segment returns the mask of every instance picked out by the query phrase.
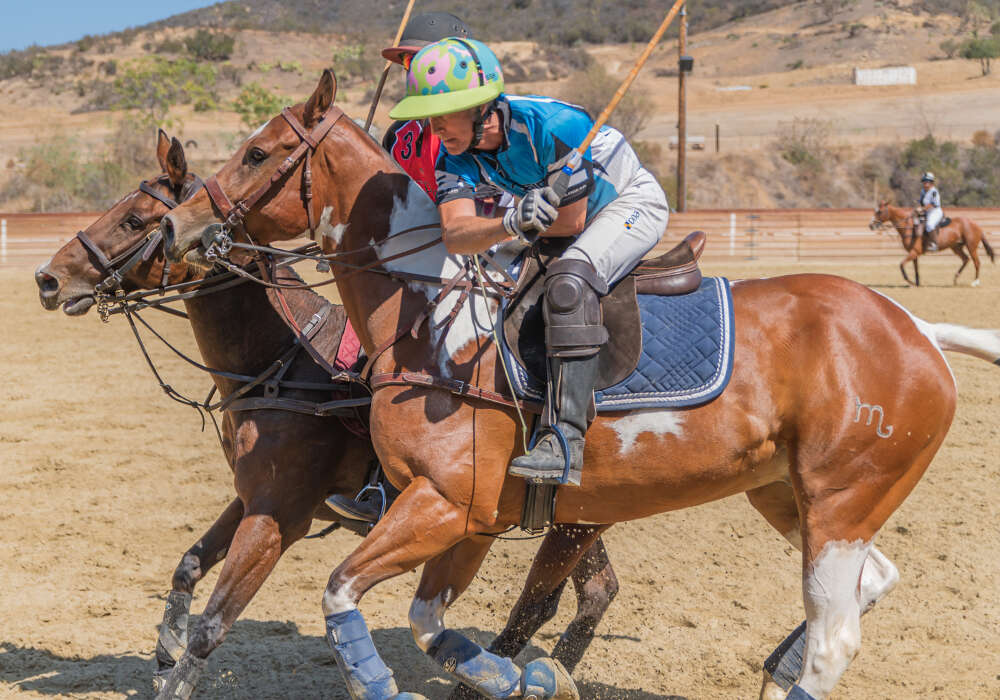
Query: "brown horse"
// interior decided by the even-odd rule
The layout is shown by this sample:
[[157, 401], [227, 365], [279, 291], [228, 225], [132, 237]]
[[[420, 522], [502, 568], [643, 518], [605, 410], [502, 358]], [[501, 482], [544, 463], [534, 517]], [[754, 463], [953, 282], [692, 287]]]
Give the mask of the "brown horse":
[[[409, 617], [416, 643], [447, 671], [491, 697], [576, 698], [575, 685], [557, 663], [540, 658], [521, 669], [444, 626], [445, 612], [472, 581], [497, 533], [519, 521], [525, 494], [524, 481], [507, 476], [507, 465], [522, 448], [514, 409], [489, 400], [506, 388], [490, 335], [497, 303], [480, 290], [439, 288], [467, 264], [442, 246], [435, 207], [375, 143], [334, 105], [335, 80], [328, 70], [307, 102], [283, 112], [240, 148], [202, 192], [162, 219], [168, 257], [198, 261], [202, 237], [213, 251], [225, 250], [227, 228], [264, 244], [312, 232], [330, 255], [346, 310], [374, 364], [371, 424], [374, 445], [387, 475], [403, 491], [386, 516], [331, 575], [323, 600], [328, 639], [353, 698], [402, 698], [356, 606], [367, 590], [385, 580], [425, 564]], [[925, 323], [885, 297], [849, 280], [826, 275], [798, 275], [735, 283], [736, 351], [732, 381], [719, 398], [693, 409], [600, 413], [589, 430], [582, 485], [561, 490], [556, 507], [557, 522], [609, 524], [692, 506], [744, 491], [768, 521], [802, 552], [803, 591], [808, 625], [801, 671], [789, 698], [826, 698], [860, 648], [860, 616], [896, 584], [897, 570], [873, 545], [874, 536], [916, 484], [945, 438], [955, 410], [956, 388], [942, 348], [1000, 359], [1000, 333]], [[571, 557], [549, 562], [553, 582], [576, 563]]]
[[[198, 668], [220, 642], [288, 548], [306, 534], [313, 519], [333, 520], [336, 515], [322, 504], [328, 493], [355, 494], [363, 486], [375, 456], [369, 440], [348, 430], [337, 417], [318, 417], [270, 409], [223, 412], [223, 450], [234, 476], [238, 495], [213, 524], [183, 556], [174, 573], [156, 649], [158, 686], [162, 686], [176, 662]], [[272, 291], [247, 283], [184, 301], [202, 357], [209, 366], [235, 374], [256, 376], [296, 340], [281, 316], [284, 312]], [[83, 233], [109, 259], [144, 242], [169, 208], [163, 200], [176, 200], [193, 183], [180, 142], [168, 140], [161, 130], [157, 150], [165, 175], [144, 183], [153, 193], [138, 191], [128, 194]], [[577, 590], [578, 612], [556, 650], [568, 666], [576, 666], [593, 637], [594, 630], [618, 589], [606, 551], [594, 527], [566, 527], [551, 531], [541, 546], [544, 559], [582, 546], [590, 551], [570, 575]], [[83, 315], [93, 306], [96, 287], [110, 271], [75, 237], [35, 272], [42, 304], [51, 311], [61, 306], [68, 315]], [[516, 656], [530, 638], [555, 613], [565, 579], [554, 594], [526, 591], [495, 646]], [[189, 643], [187, 621], [195, 584], [224, 557], [226, 563]], [[162, 284], [164, 261], [162, 254], [150, 255], [123, 275], [122, 285], [130, 289], [156, 289]], [[302, 324], [327, 302], [313, 291], [290, 289], [283, 292], [294, 317]], [[328, 383], [329, 374], [302, 352], [284, 376], [289, 381]], [[202, 279], [204, 270], [174, 264], [167, 279], [171, 284]], [[314, 391], [282, 389], [281, 395], [316, 402], [330, 399]], [[221, 396], [240, 386], [232, 378], [214, 377]], [[345, 319], [342, 307], [332, 306], [328, 323], [342, 329]], [[166, 689], [165, 697], [187, 697], [195, 685]], [[286, 284], [302, 284], [294, 273], [286, 269], [280, 273]], [[282, 465], [276, 474], [272, 464]]]
[[[979, 286], [980, 263], [978, 251], [981, 242], [991, 262], [995, 263], [994, 252], [983, 231], [977, 224], [967, 217], [955, 217], [948, 225], [939, 227], [936, 234], [939, 251], [951, 250], [960, 258], [961, 264], [952, 281], [957, 285], [959, 277], [971, 258], [975, 271], [975, 278], [971, 286]], [[917, 218], [915, 212], [901, 207], [891, 206], [887, 200], [881, 200], [876, 208], [869, 226], [871, 230], [881, 230], [883, 223], [891, 223], [901, 237], [901, 242], [908, 254], [900, 264], [900, 268], [905, 281], [911, 283], [905, 268], [907, 263], [913, 262], [916, 286], [920, 285], [918, 258], [925, 253], [923, 239], [915, 222]]]

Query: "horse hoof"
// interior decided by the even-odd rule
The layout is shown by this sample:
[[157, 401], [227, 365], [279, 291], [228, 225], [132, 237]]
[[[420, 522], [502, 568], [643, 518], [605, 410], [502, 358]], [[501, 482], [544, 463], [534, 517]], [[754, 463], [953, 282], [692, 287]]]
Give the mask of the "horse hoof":
[[980, 281], [978, 278], [971, 283], [972, 288], [973, 287], [979, 287], [980, 285]]
[[579, 700], [580, 696], [572, 678], [560, 662], [548, 657], [543, 657], [528, 663], [524, 668], [521, 681], [522, 695], [523, 700]]

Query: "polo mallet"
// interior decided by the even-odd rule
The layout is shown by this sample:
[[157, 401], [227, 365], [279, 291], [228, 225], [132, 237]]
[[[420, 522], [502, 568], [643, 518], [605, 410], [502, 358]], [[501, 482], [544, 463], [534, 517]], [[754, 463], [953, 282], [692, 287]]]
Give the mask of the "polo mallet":
[[595, 121], [593, 126], [580, 146], [573, 151], [553, 184], [553, 188], [560, 200], [565, 196], [569, 186], [570, 179], [573, 173], [581, 164], [583, 156], [598, 133], [622, 99], [656, 46], [686, 0], [676, 0], [665, 18], [628, 75], [619, 87], [609, 103]]
[[[386, 61], [384, 68], [377, 86], [369, 112], [365, 123], [364, 130], [368, 132], [374, 118], [377, 107], [392, 65], [392, 61]], [[403, 33], [408, 22], [416, 0], [409, 0], [400, 24], [394, 41], [392, 46], [397, 46], [401, 40]]]

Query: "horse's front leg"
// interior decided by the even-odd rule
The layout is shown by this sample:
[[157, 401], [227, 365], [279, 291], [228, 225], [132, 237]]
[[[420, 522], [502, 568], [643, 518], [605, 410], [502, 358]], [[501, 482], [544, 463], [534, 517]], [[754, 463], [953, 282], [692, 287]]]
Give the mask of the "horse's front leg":
[[[569, 673], [554, 659], [542, 658], [527, 664], [523, 671], [516, 666], [510, 656], [498, 656], [444, 625], [444, 613], [471, 582], [492, 542], [492, 538], [477, 537], [467, 540], [427, 563], [410, 611], [410, 622], [415, 641], [435, 662], [469, 688], [474, 688], [478, 695], [494, 698], [525, 698], [571, 700], [579, 697]], [[561, 590], [561, 581], [556, 580], [555, 585]]]
[[160, 691], [171, 670], [187, 648], [189, 611], [195, 585], [202, 579], [209, 569], [226, 556], [243, 514], [243, 503], [237, 497], [227, 507], [215, 522], [192, 547], [186, 551], [174, 572], [172, 580], [172, 589], [168, 596], [156, 646], [157, 671], [154, 676], [154, 687]]

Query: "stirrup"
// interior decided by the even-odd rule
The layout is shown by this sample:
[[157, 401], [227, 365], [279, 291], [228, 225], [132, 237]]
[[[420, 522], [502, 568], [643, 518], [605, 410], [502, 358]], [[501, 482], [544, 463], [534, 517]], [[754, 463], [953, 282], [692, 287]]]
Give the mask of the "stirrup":
[[522, 467], [511, 463], [508, 468], [508, 474], [522, 478], [536, 485], [580, 485], [581, 471], [572, 469], [569, 444], [562, 432], [556, 425], [548, 425], [541, 431], [536, 430], [532, 435], [525, 455], [529, 455], [535, 447], [540, 432], [548, 432], [554, 435], [558, 441], [563, 457], [564, 463], [561, 470], [557, 469], [544, 469], [533, 467]]

